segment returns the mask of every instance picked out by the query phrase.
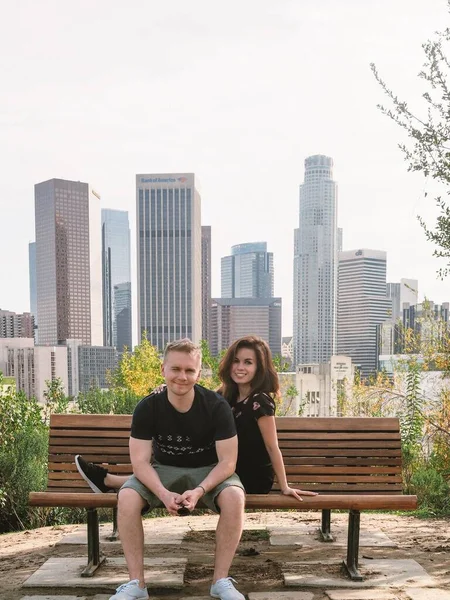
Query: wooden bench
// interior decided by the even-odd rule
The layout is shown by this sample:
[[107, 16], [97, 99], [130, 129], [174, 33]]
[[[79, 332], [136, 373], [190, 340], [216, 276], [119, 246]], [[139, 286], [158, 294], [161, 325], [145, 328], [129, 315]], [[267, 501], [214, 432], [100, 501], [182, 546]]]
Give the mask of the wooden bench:
[[[288, 480], [292, 486], [319, 492], [317, 497], [304, 497], [303, 503], [276, 493], [265, 495], [247, 495], [246, 507], [250, 509], [320, 509], [322, 513], [321, 533], [324, 541], [333, 541], [331, 530], [331, 509], [349, 510], [347, 556], [344, 564], [350, 577], [355, 580], [362, 580], [358, 567], [360, 516], [361, 510], [413, 510], [417, 508], [417, 496], [402, 495], [401, 447], [398, 418], [309, 418], [281, 417], [276, 419], [279, 443], [284, 459]], [[48, 485], [46, 492], [32, 492], [28, 503], [35, 506], [82, 507], [87, 509], [88, 549], [88, 564], [82, 575], [90, 577], [104, 560], [100, 551], [97, 509], [103, 507], [116, 508], [117, 494], [94, 494], [77, 471], [73, 457], [80, 452], [86, 460], [105, 464], [110, 472], [116, 474], [131, 474], [128, 443], [131, 421], [131, 415], [63, 415], [51, 415], [49, 448]]]

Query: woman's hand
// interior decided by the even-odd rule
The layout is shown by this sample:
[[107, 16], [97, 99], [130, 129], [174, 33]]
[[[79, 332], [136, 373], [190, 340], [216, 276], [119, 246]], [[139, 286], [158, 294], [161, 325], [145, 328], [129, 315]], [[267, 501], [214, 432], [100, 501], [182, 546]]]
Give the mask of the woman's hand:
[[295, 497], [298, 501], [302, 502], [304, 500], [300, 497], [302, 496], [314, 496], [318, 495], [317, 492], [303, 490], [287, 487], [280, 491], [283, 495]]

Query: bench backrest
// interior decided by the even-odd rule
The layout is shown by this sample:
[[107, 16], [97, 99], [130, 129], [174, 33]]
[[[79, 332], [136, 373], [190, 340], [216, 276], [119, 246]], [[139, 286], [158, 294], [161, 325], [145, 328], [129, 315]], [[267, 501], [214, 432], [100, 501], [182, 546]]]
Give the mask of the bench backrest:
[[[322, 493], [345, 494], [402, 494], [401, 461], [401, 445], [398, 418], [317, 418], [281, 417], [276, 419], [279, 442], [290, 484], [305, 489], [313, 489]], [[79, 475], [74, 464], [74, 456], [81, 453], [86, 460], [98, 463], [106, 463], [110, 472], [117, 474], [128, 474], [132, 472], [129, 455], [128, 444], [131, 422], [131, 415], [64, 415], [51, 415], [50, 429], [48, 490], [66, 492], [90, 492], [90, 488]], [[275, 482], [274, 491], [278, 489]]]

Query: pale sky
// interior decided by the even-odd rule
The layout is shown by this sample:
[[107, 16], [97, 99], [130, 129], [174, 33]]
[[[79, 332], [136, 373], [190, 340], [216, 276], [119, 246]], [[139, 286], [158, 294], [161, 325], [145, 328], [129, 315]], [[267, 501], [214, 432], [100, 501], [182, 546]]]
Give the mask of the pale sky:
[[386, 101], [368, 66], [373, 61], [396, 94], [423, 111], [420, 95], [427, 89], [417, 77], [425, 58], [420, 44], [450, 23], [446, 0], [230, 0], [221, 3], [210, 0], [131, 0], [127, 2], [115, 0], [0, 0], [0, 62], [1, 66], [0, 127], [1, 176], [0, 181], [0, 308], [21, 312], [29, 310], [28, 243], [34, 240], [34, 184], [54, 177], [90, 182], [102, 196], [102, 207], [129, 210], [132, 227], [132, 267], [135, 275], [135, 173], [195, 172], [201, 183], [203, 225], [212, 225], [213, 296], [220, 296], [220, 257], [228, 255], [233, 244], [265, 240], [275, 259], [275, 294], [283, 298], [283, 335], [292, 335], [293, 231], [298, 225], [298, 188], [303, 179], [305, 157], [323, 153], [334, 158], [334, 177], [339, 186], [338, 223], [344, 230], [344, 249], [372, 248], [388, 252], [388, 282], [404, 277], [419, 279], [419, 294], [437, 302], [450, 301], [450, 281], [439, 282], [435, 273], [440, 266], [415, 217], [420, 213], [432, 225], [437, 214], [427, 182], [419, 175], [409, 174], [397, 143], [403, 140], [401, 130], [378, 111], [375, 104]]

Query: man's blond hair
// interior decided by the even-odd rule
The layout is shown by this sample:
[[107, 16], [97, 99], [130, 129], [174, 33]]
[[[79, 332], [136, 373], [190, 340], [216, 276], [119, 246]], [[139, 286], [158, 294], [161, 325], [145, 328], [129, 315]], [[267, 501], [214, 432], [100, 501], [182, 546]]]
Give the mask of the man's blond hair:
[[198, 355], [201, 362], [202, 356], [202, 351], [200, 346], [194, 343], [188, 338], [184, 338], [182, 339], [173, 341], [168, 343], [165, 348], [164, 355], [164, 361], [169, 353], [174, 351], [179, 352], [185, 352], [183, 353]]

